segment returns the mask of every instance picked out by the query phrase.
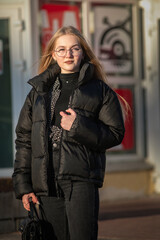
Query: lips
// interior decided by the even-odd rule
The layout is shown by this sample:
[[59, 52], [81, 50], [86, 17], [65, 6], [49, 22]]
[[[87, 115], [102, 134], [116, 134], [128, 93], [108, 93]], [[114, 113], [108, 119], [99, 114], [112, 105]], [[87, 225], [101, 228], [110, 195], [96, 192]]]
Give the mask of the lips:
[[67, 64], [71, 64], [75, 61], [68, 61], [64, 62]]

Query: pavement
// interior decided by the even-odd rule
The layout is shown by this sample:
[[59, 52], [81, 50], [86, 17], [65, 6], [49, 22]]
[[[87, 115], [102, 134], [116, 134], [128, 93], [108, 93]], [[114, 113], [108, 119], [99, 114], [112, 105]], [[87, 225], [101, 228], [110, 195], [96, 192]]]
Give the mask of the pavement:
[[[101, 240], [160, 240], [160, 196], [154, 196], [136, 199], [119, 201], [102, 202], [100, 207], [99, 220], [99, 235], [98, 239]], [[14, 233], [0, 234], [0, 240], [21, 240], [21, 235], [17, 232]]]
[[103, 239], [104, 240], [160, 240], [160, 196], [154, 196], [136, 199], [116, 202], [107, 202], [101, 203], [99, 218], [99, 240]]

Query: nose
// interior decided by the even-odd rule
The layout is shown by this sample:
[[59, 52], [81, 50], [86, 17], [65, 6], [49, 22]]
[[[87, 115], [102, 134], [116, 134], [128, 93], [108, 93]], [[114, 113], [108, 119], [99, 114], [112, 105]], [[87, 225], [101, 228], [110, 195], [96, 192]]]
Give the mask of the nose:
[[66, 50], [66, 57], [73, 57], [72, 51], [73, 50], [70, 49]]

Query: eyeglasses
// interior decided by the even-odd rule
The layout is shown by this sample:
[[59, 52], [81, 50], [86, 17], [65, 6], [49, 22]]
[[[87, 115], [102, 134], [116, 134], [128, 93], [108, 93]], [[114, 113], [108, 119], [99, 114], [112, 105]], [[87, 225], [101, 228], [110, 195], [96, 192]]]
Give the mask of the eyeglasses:
[[67, 50], [66, 48], [61, 47], [54, 51], [55, 53], [56, 51], [56, 54], [60, 57], [65, 57], [67, 53], [68, 50], [71, 54], [71, 55], [76, 56], [78, 56], [80, 54], [81, 50], [82, 49], [78, 46], [75, 46]]

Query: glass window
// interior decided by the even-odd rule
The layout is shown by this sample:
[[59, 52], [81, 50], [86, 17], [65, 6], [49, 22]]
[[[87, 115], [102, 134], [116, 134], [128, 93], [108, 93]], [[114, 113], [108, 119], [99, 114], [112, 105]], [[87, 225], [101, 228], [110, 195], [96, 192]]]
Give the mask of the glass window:
[[132, 28], [132, 9], [131, 5], [112, 5], [92, 4], [92, 11], [94, 22], [93, 43], [95, 52], [104, 68], [109, 75], [133, 75], [133, 65]]
[[81, 3], [75, 2], [57, 1], [53, 1], [41, 0], [39, 1], [40, 5], [41, 26], [41, 43], [42, 51], [44, 50], [48, 42], [52, 36], [60, 27], [67, 26], [71, 25], [81, 30]]
[[[89, 25], [85, 28], [89, 27], [91, 36], [91, 40], [95, 54], [99, 59], [105, 70], [107, 75], [112, 78], [113, 77], [119, 79], [124, 78], [122, 84], [121, 80], [116, 81], [112, 86], [118, 94], [122, 96], [129, 104], [134, 115], [129, 120], [125, 119], [125, 126], [126, 132], [122, 144], [110, 150], [110, 154], [136, 153], [136, 138], [135, 119], [134, 102], [135, 86], [133, 82], [134, 73], [133, 52], [133, 38], [132, 15], [132, 4], [118, 4], [98, 3], [94, 3], [90, 3], [90, 11], [86, 17], [89, 17]], [[42, 50], [46, 46], [47, 42], [58, 28], [67, 25], [72, 25], [83, 31], [82, 26], [81, 11], [82, 13], [81, 2], [69, 1], [59, 1], [39, 0], [40, 4], [41, 20], [42, 22], [41, 27], [41, 40]], [[131, 77], [132, 79], [132, 84], [128, 84]], [[69, 11], [71, 15], [67, 15]]]
[[11, 88], [10, 67], [10, 52], [9, 31], [9, 20], [7, 19], [0, 19], [0, 160], [0, 168], [8, 168], [13, 166], [13, 162], [12, 141], [12, 118], [11, 99]]
[[[96, 56], [98, 57], [106, 73], [111, 84], [115, 91], [127, 101], [132, 111], [132, 115], [125, 119], [125, 136], [121, 144], [109, 150], [110, 154], [117, 154], [136, 153], [136, 140], [135, 117], [135, 113], [134, 109], [135, 103], [134, 99], [135, 85], [129, 83], [131, 78], [133, 82], [134, 73], [133, 50], [133, 38], [132, 15], [132, 4], [124, 4], [92, 3], [90, 15], [91, 19], [90, 29], [92, 42]], [[116, 85], [112, 79], [112, 78], [116, 79]], [[123, 83], [121, 81], [123, 76]]]
[[[114, 88], [115, 92], [126, 100], [130, 107], [130, 109], [132, 113], [128, 113], [128, 116], [125, 118], [124, 116], [125, 130], [125, 135], [123, 140], [121, 144], [111, 149], [111, 151], [113, 151], [117, 152], [121, 151], [124, 153], [135, 153], [136, 151], [136, 143], [135, 138], [136, 140], [135, 122], [135, 113], [134, 108], [135, 104], [134, 97], [134, 86], [126, 85], [120, 85], [116, 88]], [[123, 101], [120, 100], [122, 104], [123, 104]], [[125, 109], [125, 106], [124, 107]]]

